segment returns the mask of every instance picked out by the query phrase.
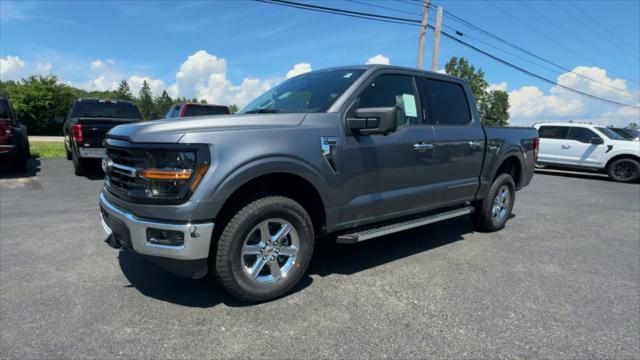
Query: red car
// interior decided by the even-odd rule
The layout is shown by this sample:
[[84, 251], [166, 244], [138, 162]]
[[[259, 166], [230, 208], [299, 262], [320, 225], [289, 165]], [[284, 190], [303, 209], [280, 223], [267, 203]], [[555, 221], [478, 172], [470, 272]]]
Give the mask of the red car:
[[228, 106], [220, 105], [207, 104], [193, 103], [182, 103], [173, 105], [169, 108], [165, 116], [165, 119], [188, 117], [198, 116], [213, 115], [227, 115], [231, 113]]
[[22, 125], [17, 122], [8, 99], [0, 96], [0, 163], [4, 169], [5, 163], [21, 173], [27, 171], [27, 161], [30, 156], [30, 151], [26, 126]]

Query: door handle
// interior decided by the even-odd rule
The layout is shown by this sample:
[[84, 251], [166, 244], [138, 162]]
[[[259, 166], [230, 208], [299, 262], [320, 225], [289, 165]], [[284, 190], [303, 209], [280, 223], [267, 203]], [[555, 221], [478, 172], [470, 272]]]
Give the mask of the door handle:
[[484, 142], [482, 141], [469, 141], [468, 144], [471, 148], [479, 148], [483, 146], [484, 144]]
[[572, 146], [571, 145], [565, 144], [566, 145], [562, 145], [561, 148], [564, 149], [568, 149]]
[[415, 151], [420, 151], [420, 152], [428, 150], [433, 149], [433, 144], [424, 143], [420, 142], [413, 145], [414, 152]]

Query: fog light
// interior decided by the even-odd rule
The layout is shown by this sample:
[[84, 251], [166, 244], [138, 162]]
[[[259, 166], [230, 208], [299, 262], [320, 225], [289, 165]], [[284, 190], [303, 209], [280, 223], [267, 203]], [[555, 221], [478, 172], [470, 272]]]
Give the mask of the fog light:
[[156, 229], [152, 228], [147, 228], [146, 233], [148, 243], [163, 245], [175, 246], [179, 246], [184, 245], [184, 233], [179, 231], [165, 230]]

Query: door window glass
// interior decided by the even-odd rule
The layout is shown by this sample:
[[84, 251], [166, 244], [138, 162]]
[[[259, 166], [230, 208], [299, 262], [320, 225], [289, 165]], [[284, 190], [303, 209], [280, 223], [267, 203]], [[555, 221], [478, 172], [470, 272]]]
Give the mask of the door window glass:
[[585, 143], [589, 143], [593, 137], [600, 137], [589, 129], [581, 127], [571, 127], [568, 134], [568, 139], [577, 141]]
[[569, 128], [565, 126], [541, 126], [538, 131], [540, 138], [561, 139], [566, 139], [568, 132]]
[[421, 119], [413, 83], [412, 77], [403, 75], [393, 75], [389, 74], [380, 76], [370, 83], [360, 96], [358, 103], [358, 108], [383, 107], [396, 107], [398, 114], [398, 127], [407, 124], [421, 124]]
[[424, 102], [426, 110], [426, 114], [427, 122], [431, 124], [444, 125], [466, 125], [470, 123], [471, 119], [471, 115], [467, 98], [463, 87], [457, 83], [430, 79], [423, 79], [421, 82]]

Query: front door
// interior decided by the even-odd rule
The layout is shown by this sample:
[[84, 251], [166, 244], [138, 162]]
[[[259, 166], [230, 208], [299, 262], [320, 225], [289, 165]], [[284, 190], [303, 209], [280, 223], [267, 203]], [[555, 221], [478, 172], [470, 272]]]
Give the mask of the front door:
[[414, 77], [408, 74], [387, 71], [377, 76], [365, 86], [352, 108], [390, 107], [395, 106], [398, 112], [398, 127], [396, 131], [386, 135], [361, 133], [347, 136], [343, 150], [343, 174], [344, 172], [342, 224], [360, 225], [390, 217], [408, 214], [428, 208], [429, 202], [431, 167], [433, 163], [433, 148], [434, 135], [432, 126], [424, 124]]
[[597, 167], [601, 166], [602, 159], [605, 153], [606, 145], [602, 144], [592, 144], [591, 139], [596, 138], [601, 139], [601, 137], [591, 130], [583, 127], [570, 127], [567, 138], [564, 144], [562, 144], [562, 149], [566, 155], [569, 164], [578, 166], [591, 167]]

